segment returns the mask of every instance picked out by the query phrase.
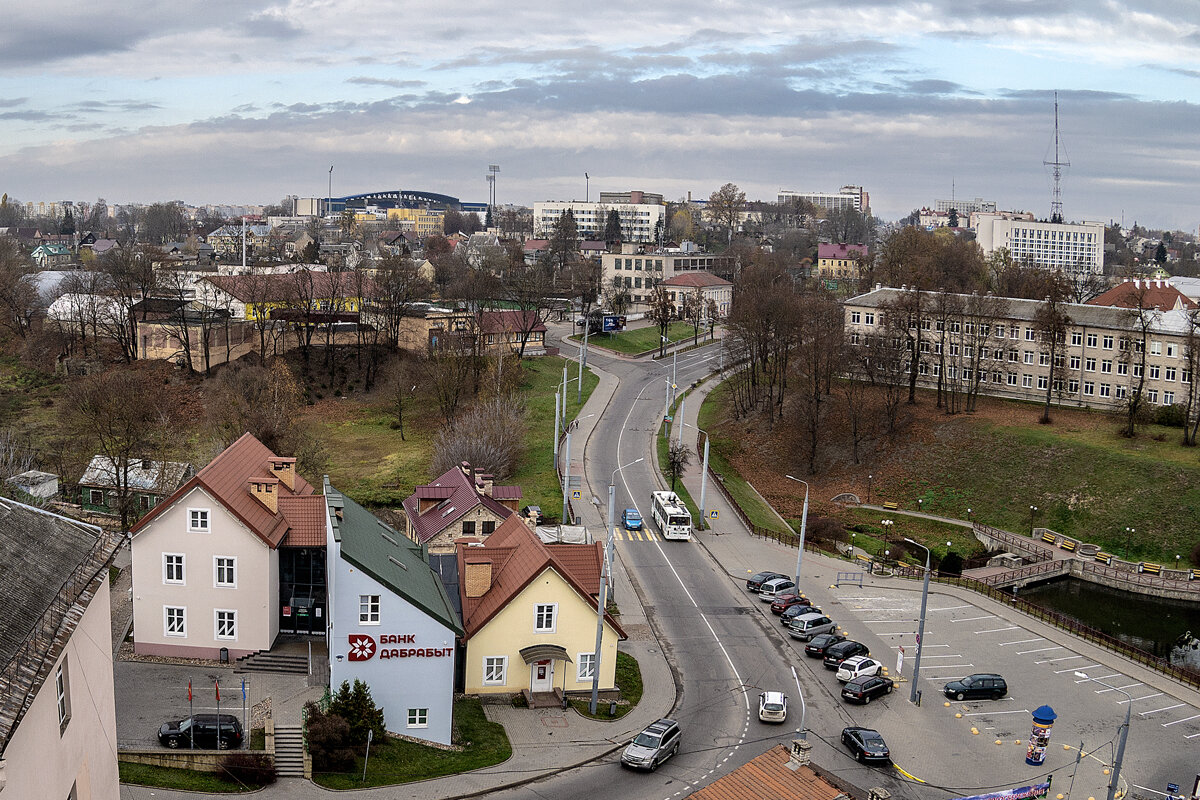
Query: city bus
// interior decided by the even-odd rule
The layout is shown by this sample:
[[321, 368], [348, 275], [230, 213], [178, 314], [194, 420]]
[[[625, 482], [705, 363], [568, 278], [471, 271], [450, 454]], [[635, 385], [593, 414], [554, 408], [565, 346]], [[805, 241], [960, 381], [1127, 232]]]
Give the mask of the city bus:
[[655, 491], [651, 493], [652, 505], [652, 518], [661, 535], [666, 539], [690, 540], [692, 535], [692, 522], [690, 514], [686, 507], [674, 492], [668, 491]]

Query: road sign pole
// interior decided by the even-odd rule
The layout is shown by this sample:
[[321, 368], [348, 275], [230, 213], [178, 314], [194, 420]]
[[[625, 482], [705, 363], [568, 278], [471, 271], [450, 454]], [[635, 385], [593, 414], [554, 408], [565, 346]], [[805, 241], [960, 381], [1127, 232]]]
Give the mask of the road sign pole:
[[702, 477], [700, 497], [700, 510], [701, 530], [708, 527], [706, 519], [706, 487], [709, 458], [709, 437], [705, 433], [705, 440], [702, 470]]
[[562, 507], [561, 524], [569, 524], [568, 515], [568, 496], [570, 477], [571, 434], [568, 432], [565, 437], [564, 450], [564, 465], [563, 472]]
[[679, 419], [677, 441], [680, 446], [682, 446], [682, 439], [684, 427], [686, 395], [685, 395], [680, 398], [679, 408], [677, 412]]
[[553, 447], [553, 451], [555, 466], [557, 462], [559, 451], [559, 446], [558, 441], [561, 428], [561, 421], [560, 417], [561, 411], [561, 397], [557, 391], [555, 394], [555, 415], [554, 424]]

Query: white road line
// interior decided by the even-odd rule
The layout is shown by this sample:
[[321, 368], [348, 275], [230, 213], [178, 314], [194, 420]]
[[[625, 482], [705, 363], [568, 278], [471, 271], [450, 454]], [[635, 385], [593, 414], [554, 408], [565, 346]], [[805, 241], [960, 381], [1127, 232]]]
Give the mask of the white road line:
[[969, 605], [960, 605], [958, 606], [932, 609], [928, 609], [928, 612], [932, 613], [932, 612], [954, 610], [973, 607]]
[[[1163, 693], [1159, 692], [1137, 698], [1132, 698], [1132, 702], [1136, 702], [1147, 699], [1163, 695]], [[1118, 700], [1118, 704], [1123, 704], [1131, 701], [1127, 699], [1123, 699], [1119, 701]]]
[[931, 669], [954, 669], [962, 667], [972, 667], [975, 665], [972, 663], [964, 663], [966, 664], [942, 665], [931, 666]]
[[964, 717], [975, 716], [985, 716], [1020, 713], [1032, 713], [1026, 709], [1021, 710], [1007, 711], [999, 711], [973, 712], [964, 714]]
[[1081, 667], [1074, 667], [1062, 670], [1056, 670], [1054, 674], [1061, 674], [1065, 672], [1070, 672], [1076, 670], [1083, 670], [1088, 669], [1099, 666], [1098, 664], [1094, 664]]
[[923, 656], [924, 659], [943, 658], [960, 658], [963, 656], [960, 654], [949, 654], [945, 655], [927, 655]]
[[1200, 732], [1196, 734], [1186, 735], [1185, 738], [1188, 739], [1194, 738], [1198, 736], [1200, 736]]
[[1106, 688], [1098, 691], [1095, 693], [1105, 693], [1109, 691], [1120, 690], [1125, 690], [1134, 687], [1144, 685], [1139, 682], [1138, 683], [1130, 684], [1126, 686], [1119, 687], [1115, 687], [1111, 689]]
[[903, 622], [906, 620], [886, 619], [870, 619], [866, 620], [858, 620], [865, 624], [895, 624], [899, 622]]
[[[1119, 672], [1093, 678], [1089, 677], [1085, 679], [1074, 681], [1077, 683], [1094, 680], [1105, 680], [1109, 678], [1114, 677], [1120, 676]], [[1108, 690], [1105, 689], [1100, 689], [1095, 693], [1101, 693]]]
[[1041, 661], [1036, 661], [1035, 664], [1042, 664], [1053, 663], [1058, 661], [1067, 660], [1073, 660], [1079, 658], [1084, 658], [1080, 655], [1072, 655]]
[[1018, 629], [1018, 626], [1008, 626], [997, 629], [992, 629], [981, 631], [975, 631], [975, 635], [992, 633]]
[[1015, 644], [1020, 644], [1031, 643], [1041, 641], [1045, 641], [1044, 637], [1036, 637], [1032, 639], [1022, 640], [995, 644], [995, 646], [1001, 647], [1010, 645]]
[[975, 621], [992, 618], [996, 616], [992, 614], [987, 614], [987, 615], [971, 618], [953, 619], [950, 621], [956, 623], [965, 622]]
[[1163, 711], [1170, 710], [1181, 707], [1185, 705], [1184, 703], [1179, 703], [1174, 705], [1157, 709], [1151, 711], [1139, 712], [1139, 716], [1145, 716]]
[[1195, 719], [1200, 718], [1200, 714], [1198, 714], [1190, 717], [1162, 724], [1163, 727], [1168, 727], [1177, 724]]
[[[1033, 650], [1021, 651], [1017, 651], [1017, 655], [1022, 655], [1026, 654], [1050, 651], [1057, 649], [1063, 649], [1063, 646], [1055, 646], [1051, 647], [1043, 648]], [[1035, 662], [1038, 663], [1047, 663], [1045, 662]]]
[[[947, 644], [927, 644], [924, 646], [926, 650], [927, 649], [938, 647], [951, 647]], [[892, 650], [898, 649], [901, 645], [894, 645], [890, 646]], [[927, 658], [933, 656], [924, 656]]]

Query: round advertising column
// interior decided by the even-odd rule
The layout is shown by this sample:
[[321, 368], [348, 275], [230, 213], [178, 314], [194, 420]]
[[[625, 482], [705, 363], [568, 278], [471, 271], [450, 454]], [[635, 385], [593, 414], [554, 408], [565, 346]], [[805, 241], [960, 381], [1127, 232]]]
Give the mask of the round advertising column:
[[1027, 764], [1037, 766], [1043, 764], [1051, 734], [1052, 725], [1057, 715], [1049, 705], [1043, 705], [1035, 710], [1032, 715], [1033, 719], [1026, 759]]

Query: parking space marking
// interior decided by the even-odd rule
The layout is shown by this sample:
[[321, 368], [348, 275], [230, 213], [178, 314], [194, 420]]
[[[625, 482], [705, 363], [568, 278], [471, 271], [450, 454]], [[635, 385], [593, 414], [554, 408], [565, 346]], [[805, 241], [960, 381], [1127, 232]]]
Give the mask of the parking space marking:
[[928, 609], [929, 612], [956, 610], [966, 608], [970, 608], [973, 606], [967, 605], [961, 605], [957, 606], [941, 608]]
[[974, 631], [975, 635], [992, 633], [1018, 629], [1018, 626], [1009, 626], [997, 629], [992, 629], [981, 631]]
[[[1059, 649], [1063, 649], [1063, 646], [1054, 646], [1050, 647], [1031, 650], [1021, 651], [1017, 651], [1017, 655], [1023, 655], [1033, 653], [1044, 652]], [[1037, 663], [1047, 663], [1045, 662], [1034, 662]]]
[[1053, 663], [1058, 661], [1067, 660], [1071, 660], [1084, 657], [1080, 655], [1072, 655], [1070, 656], [1060, 657], [1058, 658], [1035, 662], [1035, 664], [1040, 664]]
[[[1147, 699], [1163, 695], [1162, 691], [1152, 694], [1137, 698], [1132, 698], [1132, 702], [1136, 702]], [[1125, 699], [1118, 701], [1118, 704], [1123, 704], [1131, 701], [1128, 699]]]
[[904, 621], [906, 620], [884, 619], [870, 619], [868, 620], [859, 620], [864, 624], [886, 624], [890, 623], [893, 624]]
[[948, 654], [944, 655], [926, 655], [922, 657], [926, 659], [941, 658], [960, 658], [963, 656], [960, 654]]
[[1081, 667], [1074, 667], [1062, 670], [1056, 670], [1054, 674], [1061, 674], [1065, 672], [1070, 672], [1074, 670], [1082, 670], [1089, 669], [1094, 667], [1101, 666], [1098, 664], [1094, 664]]
[[930, 668], [933, 669], [953, 669], [965, 667], [974, 667], [974, 663], [967, 663], [965, 664], [943, 665], [931, 665]]
[[964, 714], [964, 717], [977, 716], [998, 715], [1020, 713], [1032, 713], [1026, 709], [1021, 710], [1007, 711], [991, 711], [973, 712]]
[[1046, 640], [1042, 637], [1036, 637], [1032, 639], [1021, 640], [996, 644], [995, 646], [1001, 647], [1010, 645], [1015, 644], [1023, 644], [1037, 642]]
[[[1120, 675], [1119, 673], [1112, 673], [1112, 674], [1101, 676], [1094, 678], [1090, 677], [1079, 679], [1075, 681], [1077, 684], [1094, 680], [1105, 680], [1112, 677], [1116, 677]], [[1100, 693], [1108, 690], [1102, 689], [1095, 692]]]
[[1097, 693], [1105, 693], [1109, 691], [1120, 690], [1125, 690], [1134, 687], [1143, 685], [1142, 683], [1138, 682], [1120, 687], [1115, 687], [1112, 689], [1103, 689], [1096, 692]]
[[1163, 727], [1168, 727], [1177, 724], [1195, 719], [1200, 718], [1200, 714], [1185, 718], [1162, 724]]
[[1188, 739], [1194, 738], [1198, 736], [1200, 736], [1200, 733], [1195, 733], [1197, 734], [1186, 735], [1185, 738]]
[[983, 616], [971, 618], [955, 619], [950, 620], [956, 623], [962, 622], [966, 622], [975, 621], [992, 618], [996, 616], [992, 614], [988, 614]]
[[1156, 713], [1181, 707], [1185, 705], [1184, 703], [1178, 703], [1178, 704], [1149, 711], [1139, 712], [1139, 716], [1145, 716]]

